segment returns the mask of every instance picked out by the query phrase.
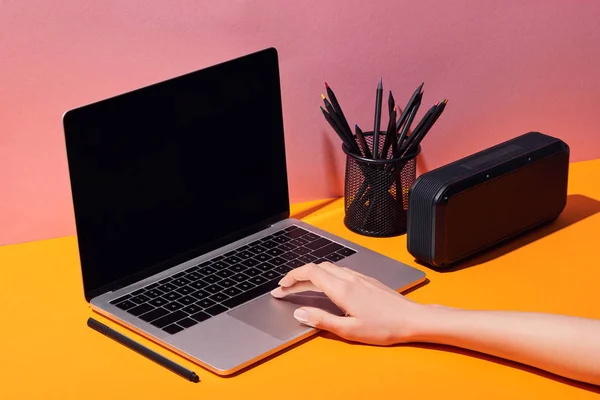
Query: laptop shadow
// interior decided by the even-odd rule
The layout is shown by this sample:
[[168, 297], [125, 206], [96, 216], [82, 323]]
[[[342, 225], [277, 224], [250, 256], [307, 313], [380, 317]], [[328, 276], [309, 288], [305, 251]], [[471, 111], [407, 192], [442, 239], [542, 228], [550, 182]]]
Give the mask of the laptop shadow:
[[594, 199], [584, 195], [577, 194], [567, 195], [567, 203], [562, 213], [555, 221], [529, 232], [524, 233], [514, 238], [507, 242], [500, 244], [481, 253], [473, 256], [446, 269], [436, 269], [417, 260], [415, 262], [426, 267], [442, 273], [454, 272], [488, 262], [518, 249], [533, 242], [558, 231], [594, 215], [600, 212], [600, 201]]

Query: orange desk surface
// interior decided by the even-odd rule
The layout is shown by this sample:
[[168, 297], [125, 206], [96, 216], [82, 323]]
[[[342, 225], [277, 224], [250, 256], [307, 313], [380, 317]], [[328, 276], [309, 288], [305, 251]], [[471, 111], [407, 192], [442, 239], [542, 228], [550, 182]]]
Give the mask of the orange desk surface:
[[[0, 247], [2, 274], [0, 281], [0, 399], [235, 399], [256, 398], [288, 399], [407, 398], [414, 399], [471, 398], [475, 399], [542, 398], [578, 399], [599, 397], [600, 388], [581, 384], [513, 363], [462, 350], [428, 345], [406, 345], [383, 348], [348, 343], [323, 333], [236, 376], [225, 378], [214, 375], [99, 316], [98, 319], [197, 372], [201, 379], [199, 384], [191, 383], [87, 327], [86, 320], [92, 313], [83, 298], [75, 237], [55, 239]], [[600, 233], [600, 160], [571, 164], [568, 203], [562, 215], [554, 224], [475, 259], [467, 268], [447, 273], [438, 273], [417, 264], [407, 252], [405, 235], [387, 239], [366, 238], [351, 232], [343, 225], [343, 200], [337, 199], [294, 205], [294, 215], [327, 230], [426, 271], [430, 283], [407, 294], [409, 298], [421, 302], [480, 309], [507, 309], [561, 313], [600, 318], [600, 262], [597, 257]]]

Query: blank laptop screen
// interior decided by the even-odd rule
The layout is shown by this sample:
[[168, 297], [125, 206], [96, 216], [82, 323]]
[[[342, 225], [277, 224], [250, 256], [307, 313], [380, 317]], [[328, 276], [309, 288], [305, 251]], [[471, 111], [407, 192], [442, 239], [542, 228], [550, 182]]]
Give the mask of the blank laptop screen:
[[93, 291], [199, 248], [248, 227], [289, 212], [279, 74], [276, 50], [269, 49], [67, 112], [63, 118], [79, 246], [86, 297]]

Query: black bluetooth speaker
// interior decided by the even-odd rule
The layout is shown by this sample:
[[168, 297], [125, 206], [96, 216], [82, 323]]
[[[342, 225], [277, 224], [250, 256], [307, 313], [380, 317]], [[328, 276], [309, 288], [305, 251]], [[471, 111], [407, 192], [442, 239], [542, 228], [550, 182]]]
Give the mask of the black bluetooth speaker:
[[538, 132], [530, 132], [517, 137], [423, 174], [416, 179], [409, 192], [407, 224], [407, 249], [417, 260], [434, 268], [443, 269], [523, 233], [550, 222], [558, 217], [566, 205], [569, 159], [569, 146], [561, 140]]

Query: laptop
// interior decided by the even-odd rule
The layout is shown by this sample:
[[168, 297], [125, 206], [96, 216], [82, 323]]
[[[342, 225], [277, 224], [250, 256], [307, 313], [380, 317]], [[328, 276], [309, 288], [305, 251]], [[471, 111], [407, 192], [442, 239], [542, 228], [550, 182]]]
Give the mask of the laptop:
[[276, 299], [269, 294], [287, 272], [306, 263], [328, 261], [357, 270], [401, 291], [424, 281], [425, 273], [290, 216], [278, 54], [272, 47], [190, 73], [67, 111], [62, 115], [84, 293], [93, 310], [219, 375], [231, 375], [318, 332], [294, 319], [292, 312], [304, 302], [340, 312], [330, 301], [311, 292], [294, 300]]

